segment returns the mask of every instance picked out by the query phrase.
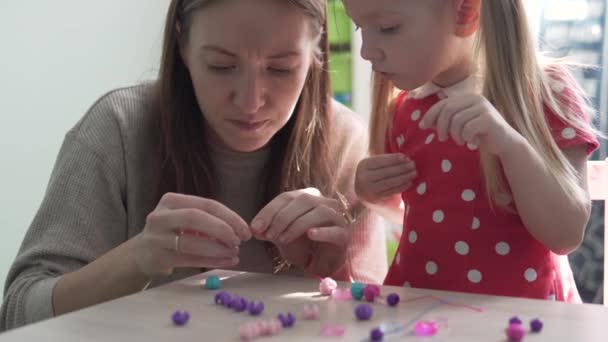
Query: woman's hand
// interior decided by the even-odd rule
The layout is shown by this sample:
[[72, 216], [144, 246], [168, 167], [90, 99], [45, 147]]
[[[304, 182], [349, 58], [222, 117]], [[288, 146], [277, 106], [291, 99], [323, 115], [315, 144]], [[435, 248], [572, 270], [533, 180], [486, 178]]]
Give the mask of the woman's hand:
[[199, 197], [169, 193], [163, 196], [155, 210], [148, 215], [144, 229], [135, 239], [135, 259], [140, 270], [150, 278], [170, 275], [174, 268], [185, 267], [208, 268], [222, 268], [235, 266], [238, 262], [239, 248], [241, 241], [250, 239], [251, 235], [248, 225], [235, 213], [223, 205], [215, 201]]
[[[344, 258], [350, 239], [350, 232], [343, 213], [344, 209], [338, 200], [323, 197], [317, 189], [310, 188], [283, 193], [279, 195], [262, 209], [254, 219], [252, 223], [253, 234], [259, 239], [271, 241], [277, 245], [283, 256], [290, 262], [305, 269], [312, 262], [332, 268], [328, 265], [339, 265]], [[326, 250], [331, 250], [331, 253], [325, 253]], [[315, 260], [322, 256], [323, 260]]]

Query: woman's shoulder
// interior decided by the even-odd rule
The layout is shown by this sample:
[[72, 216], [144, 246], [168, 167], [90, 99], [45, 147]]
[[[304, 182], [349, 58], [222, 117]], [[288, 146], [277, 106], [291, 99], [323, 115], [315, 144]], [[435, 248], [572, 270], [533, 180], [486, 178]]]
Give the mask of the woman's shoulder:
[[344, 105], [335, 100], [332, 100], [332, 134], [335, 139], [336, 147], [340, 149], [346, 149], [355, 145], [363, 145], [367, 146], [368, 135], [367, 126], [362, 116]]
[[114, 147], [122, 149], [122, 146], [128, 137], [139, 131], [148, 130], [152, 127], [154, 120], [154, 83], [147, 83], [134, 86], [121, 88], [110, 91], [98, 98], [68, 133], [68, 134], [82, 143], [93, 149]]

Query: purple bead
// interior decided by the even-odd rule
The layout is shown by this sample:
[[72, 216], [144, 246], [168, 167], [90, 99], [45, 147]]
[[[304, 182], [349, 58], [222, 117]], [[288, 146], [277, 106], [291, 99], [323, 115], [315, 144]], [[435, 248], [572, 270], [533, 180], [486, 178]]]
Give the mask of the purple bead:
[[390, 293], [387, 298], [387, 302], [389, 306], [395, 306], [399, 304], [400, 300], [400, 299], [399, 295], [395, 293]]
[[384, 336], [384, 333], [378, 328], [374, 328], [370, 333], [370, 339], [373, 341], [382, 341]]
[[250, 303], [249, 301], [248, 310], [250, 315], [254, 315], [254, 316], [258, 315], [262, 313], [264, 309], [264, 303], [260, 301], [260, 302], [257, 303], [253, 301], [251, 301]]
[[232, 303], [232, 298], [230, 294], [226, 293], [221, 299], [221, 302], [225, 307], [230, 308]]
[[369, 320], [373, 314], [373, 310], [371, 306], [367, 304], [361, 304], [357, 306], [355, 310], [355, 314], [358, 320]]
[[183, 311], [183, 312], [178, 310], [173, 313], [172, 318], [173, 323], [178, 326], [182, 326], [186, 324], [189, 320], [190, 316], [188, 312], [187, 311]]
[[278, 319], [281, 323], [284, 328], [288, 328], [293, 326], [295, 323], [296, 317], [290, 312], [286, 315], [282, 313], [279, 313], [277, 317]]
[[541, 331], [543, 327], [543, 323], [539, 319], [535, 319], [530, 322], [530, 327], [533, 332], [537, 333]]
[[223, 303], [223, 300], [222, 300], [227, 293], [224, 291], [219, 291], [214, 297], [214, 303], [218, 305]]
[[522, 324], [522, 322], [517, 316], [513, 316], [509, 321], [509, 324]]
[[237, 312], [242, 312], [246, 310], [248, 306], [248, 303], [246, 299], [241, 297], [239, 297], [235, 300], [236, 299], [233, 299], [232, 304], [232, 309], [236, 311]]

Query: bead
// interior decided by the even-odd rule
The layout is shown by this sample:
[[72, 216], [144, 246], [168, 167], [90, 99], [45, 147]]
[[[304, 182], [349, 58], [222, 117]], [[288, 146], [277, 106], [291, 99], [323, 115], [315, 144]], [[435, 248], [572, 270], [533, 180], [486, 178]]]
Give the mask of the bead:
[[399, 295], [395, 293], [392, 293], [388, 295], [387, 299], [387, 303], [388, 305], [393, 307], [399, 304], [400, 300], [400, 299]]
[[228, 293], [224, 291], [219, 291], [214, 297], [215, 304], [219, 305], [221, 304], [222, 306], [225, 301], [226, 296], [230, 297]]
[[531, 331], [537, 333], [541, 331], [543, 327], [543, 323], [539, 319], [535, 319], [531, 321], [530, 324]]
[[371, 303], [372, 302], [380, 295], [380, 287], [377, 286], [379, 285], [366, 285], [364, 289], [363, 290], [363, 295], [367, 301]]
[[373, 302], [376, 297], [380, 295], [380, 290], [379, 286], [369, 284], [371, 285], [366, 285], [364, 289], [364, 296], [368, 302]]
[[211, 290], [215, 290], [220, 288], [221, 286], [221, 280], [216, 276], [209, 276], [205, 281], [205, 288]]
[[373, 311], [372, 307], [370, 305], [366, 304], [361, 304], [357, 306], [355, 310], [355, 314], [358, 320], [368, 320], [372, 317]]
[[250, 315], [256, 316], [262, 313], [264, 309], [264, 303], [260, 301], [260, 302], [257, 303], [253, 301], [250, 301], [248, 305], [248, 311]]
[[518, 318], [520, 317], [514, 316], [509, 320], [509, 324], [522, 324], [522, 321]]
[[308, 304], [304, 306], [303, 315], [304, 319], [309, 320], [317, 320], [319, 317], [319, 307], [315, 304]]
[[335, 324], [324, 324], [321, 329], [321, 335], [327, 337], [338, 337], [343, 336], [345, 331], [345, 327], [343, 325]]
[[436, 335], [439, 329], [439, 325], [436, 322], [432, 321], [428, 321], [424, 320], [426, 321], [419, 321], [415, 324], [414, 331], [416, 336], [426, 337], [428, 336], [432, 336]]
[[244, 298], [237, 296], [235, 297], [237, 298], [233, 298], [231, 305], [232, 309], [236, 311], [237, 312], [242, 312], [246, 310], [248, 306], [248, 301]]
[[282, 322], [278, 321], [280, 320], [273, 319], [268, 322], [268, 331], [270, 335], [276, 335], [281, 332], [283, 327]]
[[178, 326], [182, 326], [186, 324], [189, 320], [190, 316], [188, 312], [186, 311], [181, 311], [177, 311], [176, 310], [172, 316], [172, 320], [174, 324]]
[[526, 333], [524, 328], [521, 324], [515, 323], [511, 323], [506, 330], [506, 334], [509, 340], [510, 341], [517, 342], [522, 340]]
[[282, 327], [287, 328], [292, 327], [294, 324], [296, 319], [294, 315], [290, 312], [285, 315], [286, 314], [280, 313], [278, 314], [277, 319], [281, 322], [282, 326]]
[[241, 339], [247, 341], [252, 340], [260, 336], [261, 332], [258, 326], [255, 322], [250, 322], [242, 325], [239, 329], [239, 331]]
[[337, 285], [336, 281], [331, 278], [327, 277], [320, 282], [319, 289], [322, 295], [326, 296], [330, 296], [337, 287]]
[[378, 328], [374, 328], [370, 333], [370, 337], [371, 341], [382, 341], [384, 336], [384, 333]]
[[358, 283], [356, 282], [351, 284], [351, 295], [354, 299], [359, 300], [363, 297], [363, 293], [364, 289], [365, 286], [361, 283]]
[[232, 298], [231, 299], [231, 295], [228, 293], [224, 293], [220, 298], [220, 304], [227, 307], [230, 307]]

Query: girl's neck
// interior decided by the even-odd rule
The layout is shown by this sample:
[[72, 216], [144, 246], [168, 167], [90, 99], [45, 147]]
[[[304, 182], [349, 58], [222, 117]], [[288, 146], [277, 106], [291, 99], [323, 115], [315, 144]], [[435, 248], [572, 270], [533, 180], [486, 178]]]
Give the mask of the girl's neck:
[[454, 64], [449, 68], [443, 72], [438, 75], [432, 82], [442, 88], [448, 87], [458, 83], [468, 78], [473, 72], [473, 62], [468, 56]]

